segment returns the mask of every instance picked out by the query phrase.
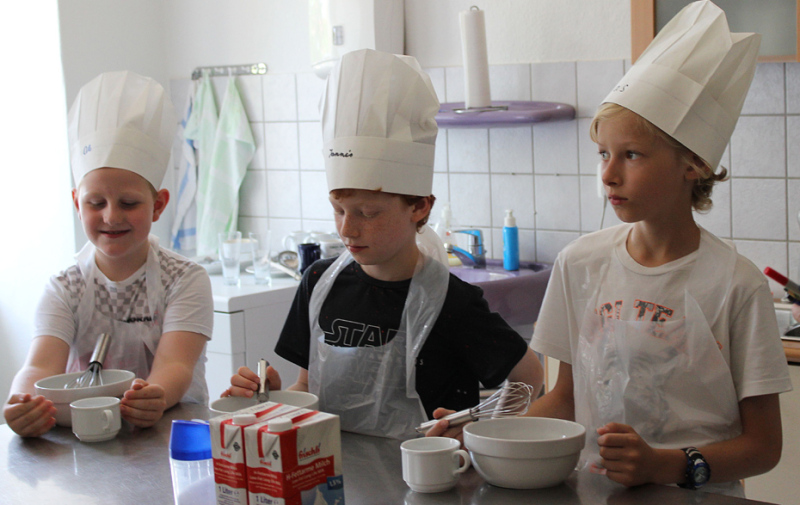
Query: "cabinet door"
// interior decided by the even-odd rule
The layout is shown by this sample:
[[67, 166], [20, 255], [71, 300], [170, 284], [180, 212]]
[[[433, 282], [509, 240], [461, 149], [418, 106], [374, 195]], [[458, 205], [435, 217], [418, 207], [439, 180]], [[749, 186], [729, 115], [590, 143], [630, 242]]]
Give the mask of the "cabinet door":
[[[800, 61], [800, 40], [797, 27], [800, 23], [800, 0], [713, 0], [725, 13], [732, 32], [756, 32], [762, 35], [759, 61]], [[631, 0], [631, 44], [632, 52], [631, 58], [634, 62], [653, 39], [656, 33], [691, 0]]]
[[256, 366], [258, 359], [263, 358], [268, 360], [273, 368], [277, 370], [281, 377], [283, 390], [287, 388], [296, 382], [299, 370], [297, 366], [276, 355], [274, 350], [290, 308], [292, 301], [289, 299], [284, 301], [261, 307], [245, 310], [246, 358], [247, 366], [252, 367]]

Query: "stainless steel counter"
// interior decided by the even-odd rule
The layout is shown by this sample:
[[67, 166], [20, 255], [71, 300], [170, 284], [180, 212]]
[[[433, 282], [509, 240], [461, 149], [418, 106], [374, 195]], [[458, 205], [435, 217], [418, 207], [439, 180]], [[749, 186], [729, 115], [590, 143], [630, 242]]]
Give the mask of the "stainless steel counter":
[[[208, 410], [202, 406], [182, 404], [170, 410], [154, 428], [143, 430], [135, 429], [125, 423], [118, 437], [110, 441], [92, 444], [79, 442], [68, 428], [58, 427], [39, 439], [21, 439], [5, 425], [0, 426], [0, 504], [52, 503], [62, 505], [118, 504], [123, 505], [169, 505], [173, 503], [168, 447], [171, 419], [208, 419]], [[411, 492], [402, 480], [399, 441], [342, 433], [345, 490], [347, 505], [406, 504], [496, 504], [535, 503], [539, 505], [601, 504], [630, 505], [642, 503], [724, 505], [765, 503], [684, 490], [672, 487], [650, 485], [627, 489], [614, 485], [604, 477], [590, 474], [573, 474], [566, 483], [549, 489], [522, 491], [502, 489], [489, 485], [472, 469], [462, 475], [458, 487], [448, 492], [428, 495]]]

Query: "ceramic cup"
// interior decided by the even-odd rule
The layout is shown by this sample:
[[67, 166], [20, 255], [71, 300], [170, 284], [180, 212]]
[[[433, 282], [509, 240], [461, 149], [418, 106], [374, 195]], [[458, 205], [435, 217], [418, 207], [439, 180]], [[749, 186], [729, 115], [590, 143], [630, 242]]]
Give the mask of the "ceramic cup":
[[336, 257], [346, 250], [346, 248], [343, 242], [337, 238], [332, 238], [319, 241], [321, 254], [321, 258], [331, 258]]
[[113, 397], [93, 397], [73, 401], [70, 405], [72, 428], [73, 433], [83, 442], [97, 442], [109, 440], [116, 437], [121, 427], [120, 404], [119, 398]]
[[469, 454], [464, 450], [460, 449], [460, 442], [454, 439], [442, 437], [425, 437], [406, 441], [401, 444], [402, 466], [403, 479], [412, 490], [421, 493], [434, 493], [450, 490], [456, 485], [460, 474], [467, 470], [470, 466]]

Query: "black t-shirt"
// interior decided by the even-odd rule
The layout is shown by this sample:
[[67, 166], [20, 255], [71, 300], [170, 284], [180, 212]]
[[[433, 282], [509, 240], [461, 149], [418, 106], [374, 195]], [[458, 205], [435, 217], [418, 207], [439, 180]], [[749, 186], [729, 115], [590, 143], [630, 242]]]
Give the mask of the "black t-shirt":
[[[491, 312], [480, 288], [462, 281], [451, 274], [446, 298], [439, 317], [418, 356], [416, 366], [416, 388], [429, 419], [438, 406], [460, 411], [478, 404], [480, 384], [493, 388], [502, 382], [527, 351], [527, 343], [496, 313]], [[368, 276], [356, 262], [351, 262], [336, 279], [322, 306], [319, 321], [329, 345], [345, 347], [384, 345], [393, 338], [400, 325], [400, 320], [411, 280], [392, 282], [381, 281]], [[308, 309], [311, 292], [324, 271], [332, 264], [333, 258], [316, 262], [308, 268], [297, 291], [290, 311], [275, 350], [278, 355], [305, 369], [309, 365], [310, 335]]]

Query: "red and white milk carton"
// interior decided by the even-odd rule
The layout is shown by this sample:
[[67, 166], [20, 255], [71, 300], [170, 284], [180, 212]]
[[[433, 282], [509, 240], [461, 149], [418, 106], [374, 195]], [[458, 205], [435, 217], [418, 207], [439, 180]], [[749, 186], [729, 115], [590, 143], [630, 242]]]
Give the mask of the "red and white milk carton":
[[296, 407], [272, 402], [268, 402], [209, 419], [210, 427], [216, 496], [218, 505], [248, 505], [245, 437], [244, 430], [247, 426], [259, 425], [274, 417], [289, 415], [299, 409]]
[[286, 416], [274, 417], [265, 423], [249, 426], [244, 429], [245, 437], [249, 499], [251, 505], [300, 505], [304, 504], [323, 505], [345, 505], [341, 455], [340, 421], [338, 416], [322, 412], [300, 409]]

